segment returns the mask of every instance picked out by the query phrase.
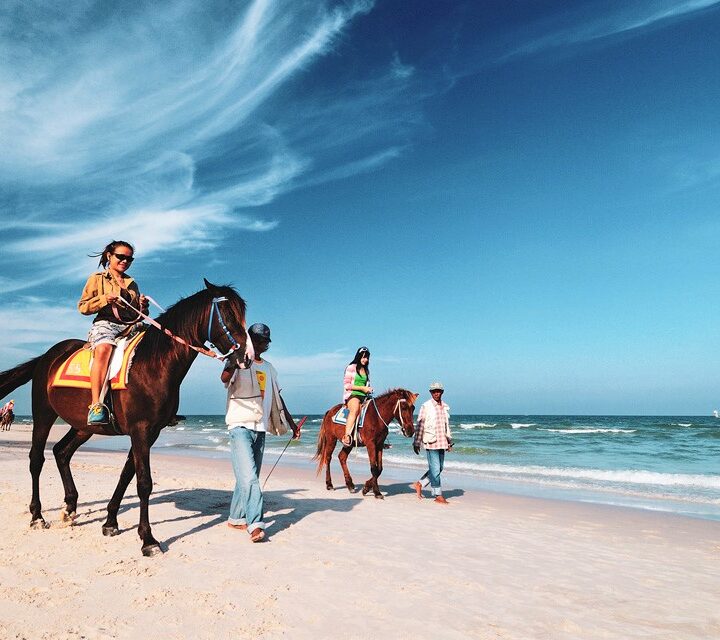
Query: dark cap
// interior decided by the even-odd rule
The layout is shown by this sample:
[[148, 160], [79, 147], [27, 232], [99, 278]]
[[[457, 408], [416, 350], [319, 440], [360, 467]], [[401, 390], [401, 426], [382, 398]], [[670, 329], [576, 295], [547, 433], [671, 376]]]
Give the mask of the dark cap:
[[249, 327], [248, 332], [254, 337], [265, 338], [269, 342], [271, 341], [270, 334], [270, 330], [268, 326], [262, 323], [255, 323]]

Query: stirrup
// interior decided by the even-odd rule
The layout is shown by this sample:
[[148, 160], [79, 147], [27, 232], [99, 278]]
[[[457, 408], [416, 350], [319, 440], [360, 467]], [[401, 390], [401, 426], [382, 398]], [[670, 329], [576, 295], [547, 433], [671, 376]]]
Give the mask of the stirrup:
[[105, 425], [109, 424], [109, 412], [107, 406], [100, 402], [99, 402], [89, 406], [89, 410], [87, 420], [87, 426]]

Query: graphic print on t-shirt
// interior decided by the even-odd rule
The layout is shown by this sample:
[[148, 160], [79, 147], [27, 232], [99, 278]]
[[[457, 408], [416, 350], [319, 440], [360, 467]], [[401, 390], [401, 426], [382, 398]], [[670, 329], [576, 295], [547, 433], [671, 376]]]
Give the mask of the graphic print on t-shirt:
[[264, 400], [265, 394], [267, 376], [266, 372], [256, 367], [255, 370], [256, 375], [259, 385], [261, 393], [261, 396]]

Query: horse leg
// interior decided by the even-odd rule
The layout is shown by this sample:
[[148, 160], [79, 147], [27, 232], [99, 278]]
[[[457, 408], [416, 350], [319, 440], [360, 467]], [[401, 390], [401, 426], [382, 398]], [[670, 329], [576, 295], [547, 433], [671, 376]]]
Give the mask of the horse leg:
[[323, 452], [326, 470], [326, 490], [335, 490], [331, 479], [331, 474], [330, 465], [337, 441], [337, 439], [334, 434], [328, 434], [326, 437], [326, 442], [325, 449]]
[[142, 432], [135, 431], [132, 437], [132, 449], [137, 480], [137, 491], [140, 502], [140, 516], [138, 528], [138, 534], [142, 541], [141, 549], [144, 556], [153, 556], [163, 552], [157, 540], [153, 537], [149, 519], [149, 499], [153, 486], [150, 466], [149, 453], [150, 445], [147, 439], [142, 437]]
[[375, 494], [376, 499], [379, 495], [379, 499], [383, 499], [384, 497], [380, 491], [378, 482], [379, 478], [382, 473], [383, 469], [383, 459], [384, 441], [382, 442], [377, 450], [377, 476], [374, 477], [375, 482], [374, 486]]
[[78, 494], [70, 468], [70, 460], [77, 449], [91, 437], [91, 433], [80, 434], [76, 429], [71, 428], [63, 438], [53, 447], [53, 451], [61, 478], [65, 489], [65, 504], [61, 514], [61, 518], [64, 522], [72, 524], [76, 517]]
[[348, 489], [351, 493], [355, 493], [356, 489], [348, 468], [347, 463], [347, 459], [353, 447], [352, 445], [350, 446], [343, 446], [339, 454], [338, 459], [342, 468], [346, 485]]
[[104, 536], [114, 536], [120, 533], [117, 516], [121, 502], [130, 483], [135, 474], [135, 465], [132, 447], [129, 452], [117, 485], [112, 497], [107, 506], [107, 518], [105, 522], [102, 526], [102, 532]]
[[379, 499], [383, 499], [384, 497], [380, 491], [377, 482], [377, 478], [380, 474], [380, 470], [377, 450], [375, 442], [367, 442], [366, 444], [370, 466], [372, 476], [364, 484], [362, 491], [362, 495], [366, 495], [372, 489], [375, 498]]
[[[133, 448], [131, 447], [119, 479], [118, 483], [111, 499], [107, 506], [107, 518], [102, 527], [103, 536], [114, 536], [120, 534], [117, 517], [121, 503], [127, 489], [135, 474], [135, 464], [133, 452]], [[150, 440], [148, 444], [148, 448], [152, 447], [160, 433], [159, 430]]]
[[46, 399], [41, 405], [40, 399], [33, 397], [33, 428], [31, 449], [29, 454], [30, 462], [30, 469], [32, 480], [32, 497], [29, 507], [31, 514], [31, 528], [38, 529], [46, 528], [49, 526], [42, 517], [39, 484], [40, 475], [45, 461], [44, 450], [51, 428], [58, 415], [51, 409]]

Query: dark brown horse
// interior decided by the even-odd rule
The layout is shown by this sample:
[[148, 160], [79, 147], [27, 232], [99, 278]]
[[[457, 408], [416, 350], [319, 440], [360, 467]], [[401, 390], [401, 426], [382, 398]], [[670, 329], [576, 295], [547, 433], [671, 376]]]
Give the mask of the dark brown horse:
[[[403, 435], [410, 438], [414, 433], [413, 415], [415, 401], [418, 395], [404, 389], [393, 389], [375, 398], [370, 399], [363, 425], [360, 431], [362, 440], [366, 447], [372, 476], [364, 484], [361, 494], [366, 495], [372, 488], [375, 498], [384, 499], [378, 487], [378, 479], [383, 470], [382, 461], [385, 440], [388, 434], [388, 425], [394, 419], [399, 422]], [[330, 463], [337, 442], [344, 434], [345, 426], [333, 422], [333, 417], [343, 405], [336, 405], [326, 412], [318, 435], [317, 450], [314, 459], [318, 459], [317, 474], [326, 468], [326, 488], [330, 490], [334, 489], [331, 478]], [[346, 485], [350, 492], [355, 493], [355, 486], [348, 470], [347, 459], [354, 446], [343, 446], [338, 456], [343, 472]]]
[[[72, 522], [76, 515], [78, 495], [70, 469], [70, 460], [75, 451], [94, 434], [130, 436], [131, 447], [115, 491], [107, 507], [107, 519], [102, 528], [103, 535], [119, 534], [117, 515], [122, 498], [133, 476], [137, 473], [137, 490], [140, 503], [140, 517], [138, 529], [144, 555], [154, 555], [162, 550], [150, 531], [148, 506], [152, 483], [148, 453], [163, 427], [170, 423], [178, 410], [180, 385], [198, 353], [173, 339], [151, 325], [136, 349], [126, 391], [113, 391], [113, 406], [120, 435], [110, 426], [87, 426], [86, 419], [90, 396], [90, 390], [51, 387], [49, 382], [65, 358], [84, 344], [82, 340], [66, 340], [51, 347], [45, 354], [0, 374], [0, 399], [31, 379], [33, 426], [30, 465], [32, 479], [31, 528], [47, 528], [41, 512], [39, 480], [45, 458], [44, 451], [51, 427], [59, 416], [72, 427], [53, 449], [65, 490], [64, 520]], [[225, 352], [234, 349], [229, 357], [244, 366], [247, 342], [245, 327], [245, 302], [232, 287], [212, 285], [205, 280], [206, 288], [178, 302], [156, 319], [161, 325], [190, 344], [201, 347], [207, 340]]]

